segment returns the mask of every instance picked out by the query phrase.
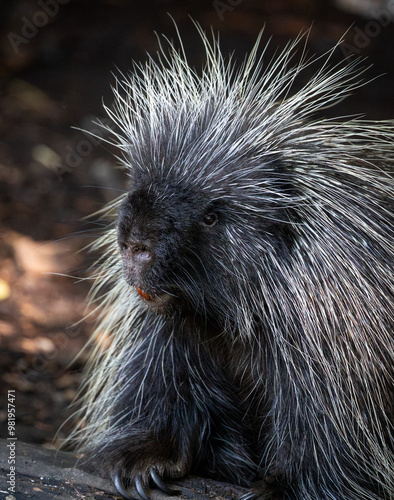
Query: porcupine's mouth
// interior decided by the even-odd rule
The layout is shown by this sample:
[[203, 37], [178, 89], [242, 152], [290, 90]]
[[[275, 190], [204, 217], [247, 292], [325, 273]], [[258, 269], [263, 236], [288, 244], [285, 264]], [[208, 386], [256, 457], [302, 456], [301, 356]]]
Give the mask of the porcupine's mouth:
[[144, 290], [137, 285], [135, 285], [137, 291], [139, 295], [143, 298], [145, 303], [150, 307], [157, 309], [164, 309], [169, 301], [170, 297], [167, 293], [163, 293], [157, 294], [153, 292], [148, 292]]

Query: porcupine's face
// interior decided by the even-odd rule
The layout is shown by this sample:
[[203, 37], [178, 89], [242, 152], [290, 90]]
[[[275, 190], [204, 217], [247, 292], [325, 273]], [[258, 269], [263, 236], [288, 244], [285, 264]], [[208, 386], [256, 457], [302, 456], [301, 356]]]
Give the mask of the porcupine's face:
[[128, 284], [140, 295], [139, 299], [148, 307], [159, 313], [171, 314], [175, 311], [183, 312], [187, 310], [208, 315], [207, 299], [220, 274], [212, 257], [218, 245], [224, 244], [221, 204], [217, 202], [210, 202], [176, 185], [161, 186], [151, 182], [146, 185], [139, 185], [130, 191], [119, 212], [118, 225], [118, 241], [123, 263], [123, 273]]
[[118, 221], [118, 240], [123, 263], [124, 277], [144, 305], [159, 313], [169, 314], [180, 312], [194, 319], [198, 316], [220, 325], [233, 321], [231, 315], [237, 316], [233, 305], [242, 302], [242, 297], [250, 296], [253, 281], [261, 286], [261, 276], [256, 269], [261, 268], [261, 259], [267, 259], [267, 255], [276, 252], [280, 259], [291, 247], [288, 230], [289, 224], [280, 224], [280, 218], [284, 219], [284, 211], [272, 208], [272, 193], [269, 202], [253, 194], [253, 207], [242, 185], [234, 191], [220, 183], [221, 195], [213, 199], [202, 189], [182, 186], [182, 181], [145, 179], [140, 182], [134, 182], [134, 188], [130, 191], [121, 208]]

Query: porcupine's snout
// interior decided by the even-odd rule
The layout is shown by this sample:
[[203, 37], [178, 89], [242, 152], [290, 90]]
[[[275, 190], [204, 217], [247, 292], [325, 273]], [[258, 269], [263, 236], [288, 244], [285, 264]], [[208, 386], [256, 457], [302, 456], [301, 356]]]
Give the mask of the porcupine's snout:
[[126, 273], [135, 279], [137, 282], [144, 278], [148, 270], [153, 264], [155, 260], [155, 254], [150, 242], [140, 239], [131, 239], [121, 242], [121, 251]]
[[151, 199], [151, 203], [139, 203], [142, 197], [140, 192], [129, 194], [119, 212], [118, 225], [118, 243], [120, 254], [122, 259], [123, 275], [127, 283], [137, 291], [147, 305], [159, 309], [164, 307], [168, 301], [168, 296], [165, 292], [169, 257], [168, 244], [164, 235], [168, 236], [171, 232], [167, 226], [166, 218], [163, 214], [163, 208], [157, 206], [156, 200]]
[[153, 300], [155, 295], [152, 291], [147, 290], [146, 284], [146, 278], [156, 259], [153, 244], [145, 239], [133, 237], [135, 238], [121, 238], [119, 241], [119, 245], [123, 263], [123, 273], [126, 280], [129, 285], [135, 287], [140, 296], [149, 301]]

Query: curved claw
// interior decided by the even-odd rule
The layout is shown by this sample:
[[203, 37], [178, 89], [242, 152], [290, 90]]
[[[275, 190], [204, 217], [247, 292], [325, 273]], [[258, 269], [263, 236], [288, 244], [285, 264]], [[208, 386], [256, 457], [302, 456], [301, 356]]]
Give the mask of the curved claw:
[[251, 490], [241, 496], [238, 500], [256, 500], [258, 496], [257, 492]]
[[114, 484], [118, 492], [124, 499], [129, 500], [135, 500], [128, 492], [125, 487], [123, 481], [120, 476], [120, 473], [118, 472], [115, 477], [114, 480]]
[[166, 485], [160, 476], [157, 470], [158, 469], [153, 468], [150, 472], [150, 476], [154, 483], [156, 487], [165, 493], [170, 496], [178, 494], [180, 492], [177, 490], [171, 489], [170, 487]]
[[140, 500], [150, 500], [150, 499], [145, 491], [143, 487], [141, 474], [138, 474], [136, 477], [135, 482], [135, 486], [139, 496]]
[[238, 500], [256, 500], [258, 499], [260, 495], [259, 494], [256, 490], [252, 489], [251, 489], [239, 497]]

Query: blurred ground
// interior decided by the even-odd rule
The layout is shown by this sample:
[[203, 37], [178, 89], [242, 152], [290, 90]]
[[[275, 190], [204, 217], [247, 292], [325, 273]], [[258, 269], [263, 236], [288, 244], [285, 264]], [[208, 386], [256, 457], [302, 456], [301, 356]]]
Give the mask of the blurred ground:
[[[386, 73], [350, 98], [339, 110], [326, 111], [334, 114], [365, 113], [367, 118], [394, 118], [394, 13], [376, 1], [361, 9], [367, 2], [351, 2], [353, 11], [347, 13], [335, 4], [316, 0], [278, 0], [274, 2], [254, 0], [184, 2], [168, 0], [156, 1], [99, 0], [12, 0], [0, 2], [0, 343], [1, 384], [0, 437], [7, 437], [6, 391], [16, 389], [16, 422], [18, 439], [50, 446], [57, 430], [69, 415], [68, 407], [80, 382], [80, 375], [85, 359], [84, 354], [70, 367], [71, 362], [86, 342], [93, 327], [92, 318], [80, 323], [86, 309], [85, 299], [89, 285], [88, 277], [92, 257], [83, 249], [99, 231], [104, 221], [81, 221], [85, 216], [96, 211], [107, 201], [115, 197], [124, 186], [121, 172], [116, 169], [111, 148], [74, 128], [94, 129], [93, 117], [104, 118], [101, 102], [111, 103], [110, 85], [116, 73], [130, 69], [132, 59], [139, 61], [158, 50], [154, 31], [174, 37], [175, 31], [169, 13], [178, 24], [191, 60], [199, 67], [202, 53], [188, 13], [206, 29], [220, 30], [223, 51], [236, 51], [241, 59], [265, 23], [264, 41], [273, 35], [272, 50], [311, 26], [310, 51], [320, 54], [332, 47], [348, 28], [346, 51], [338, 56], [356, 54], [369, 57], [368, 62], [374, 64], [367, 74], [371, 78]], [[58, 441], [70, 430], [67, 424], [60, 432]]]

